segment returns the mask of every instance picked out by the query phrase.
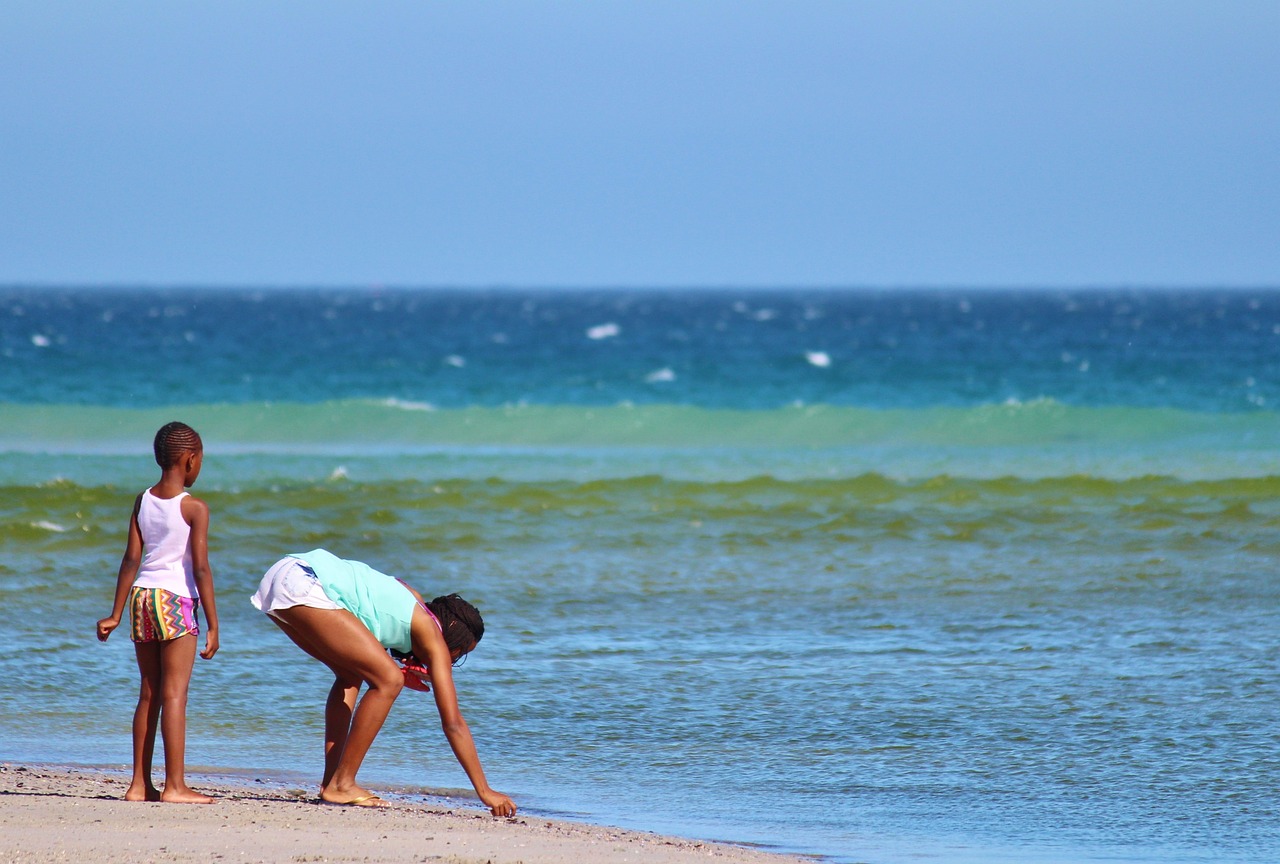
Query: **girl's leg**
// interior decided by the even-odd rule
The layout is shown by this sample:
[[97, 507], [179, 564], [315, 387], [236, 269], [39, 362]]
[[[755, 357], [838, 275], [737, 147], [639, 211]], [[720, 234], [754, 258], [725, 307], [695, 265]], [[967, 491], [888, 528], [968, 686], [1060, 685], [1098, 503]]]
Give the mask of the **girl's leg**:
[[335, 803], [349, 803], [355, 800], [374, 797], [356, 783], [356, 773], [403, 686], [403, 678], [399, 668], [365, 626], [349, 611], [297, 606], [274, 612], [290, 639], [334, 671], [337, 679], [326, 704], [326, 725], [341, 723], [337, 695], [341, 689], [343, 706], [355, 694], [350, 692], [363, 681], [369, 687], [355, 706], [345, 740], [340, 747], [335, 739], [332, 749], [340, 751], [332, 773], [321, 792], [322, 799]]
[[132, 725], [133, 771], [131, 782], [125, 794], [125, 801], [160, 801], [160, 792], [154, 785], [151, 776], [157, 728], [161, 705], [160, 696], [161, 689], [160, 642], [135, 643], [134, 647], [140, 675], [139, 694]]
[[344, 753], [356, 704], [361, 682], [346, 680], [341, 676], [337, 676], [331, 688], [326, 702], [325, 715], [325, 767], [321, 786], [322, 790], [330, 784]]
[[[325, 707], [324, 769], [321, 786], [322, 791], [330, 783], [343, 753], [362, 680], [351, 677], [331, 667], [336, 679], [329, 692]], [[297, 645], [309, 655], [323, 663], [324, 659], [302, 634], [272, 615], [271, 620]]]
[[161, 692], [162, 696], [161, 729], [164, 744], [166, 781], [160, 800], [170, 803], [211, 803], [213, 799], [189, 788], [185, 781], [185, 746], [186, 706], [190, 681], [197, 645], [197, 636], [190, 634], [160, 643]]

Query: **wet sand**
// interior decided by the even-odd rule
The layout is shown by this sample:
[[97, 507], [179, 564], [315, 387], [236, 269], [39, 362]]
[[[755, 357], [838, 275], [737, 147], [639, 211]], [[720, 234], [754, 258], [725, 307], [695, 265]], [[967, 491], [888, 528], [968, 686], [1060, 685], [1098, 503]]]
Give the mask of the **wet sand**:
[[610, 864], [615, 861], [642, 864], [690, 864], [712, 859], [729, 864], [796, 864], [810, 860], [727, 844], [717, 844], [520, 814], [511, 819], [497, 819], [480, 810], [393, 800], [393, 806], [385, 809], [325, 806], [305, 790], [189, 775], [191, 786], [218, 799], [210, 806], [123, 802], [127, 774], [108, 770], [0, 763], [0, 862], [158, 862], [360, 862], [366, 864], [439, 861], [448, 864]]

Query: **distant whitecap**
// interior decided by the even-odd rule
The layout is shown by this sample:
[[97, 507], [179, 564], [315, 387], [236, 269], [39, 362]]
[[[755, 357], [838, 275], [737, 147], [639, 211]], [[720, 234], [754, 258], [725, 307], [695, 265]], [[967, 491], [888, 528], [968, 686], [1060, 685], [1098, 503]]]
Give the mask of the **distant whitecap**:
[[668, 368], [663, 368], [654, 371], [645, 376], [645, 383], [653, 383], [670, 382], [676, 380], [676, 375], [672, 369]]
[[349, 474], [346, 467], [340, 465], [333, 470], [328, 479], [332, 481], [344, 480], [349, 478]]
[[435, 406], [431, 403], [397, 399], [393, 397], [382, 400], [381, 404], [387, 407], [410, 411], [421, 411], [428, 412], [436, 410]]
[[823, 351], [805, 351], [806, 360], [812, 365], [819, 368], [828, 368], [831, 364], [831, 359], [828, 353]]
[[34, 346], [42, 348], [49, 347], [52, 341], [46, 336], [42, 334], [33, 334], [31, 337], [31, 341]]
[[466, 362], [465, 358], [459, 355], [453, 354], [445, 357], [443, 362], [447, 365], [457, 368], [461, 368], [465, 366]]
[[587, 337], [593, 340], [600, 340], [617, 336], [620, 332], [620, 328], [616, 323], [610, 322], [590, 327], [586, 332]]

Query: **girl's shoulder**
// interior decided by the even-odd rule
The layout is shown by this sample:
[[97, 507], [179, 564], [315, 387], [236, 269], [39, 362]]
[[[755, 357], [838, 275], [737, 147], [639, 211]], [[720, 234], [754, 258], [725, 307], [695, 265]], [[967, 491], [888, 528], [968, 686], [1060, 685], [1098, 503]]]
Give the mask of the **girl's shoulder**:
[[179, 506], [179, 513], [183, 521], [191, 528], [202, 528], [207, 527], [209, 520], [209, 508], [204, 501], [184, 492], [181, 498]]

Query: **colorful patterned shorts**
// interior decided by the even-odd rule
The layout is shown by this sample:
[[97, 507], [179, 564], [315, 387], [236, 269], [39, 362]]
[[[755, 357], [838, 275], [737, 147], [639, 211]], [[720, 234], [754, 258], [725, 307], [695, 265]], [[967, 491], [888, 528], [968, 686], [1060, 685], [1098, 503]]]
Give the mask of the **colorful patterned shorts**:
[[198, 611], [199, 599], [185, 597], [162, 589], [133, 587], [129, 596], [129, 604], [131, 624], [131, 637], [134, 642], [168, 641], [182, 636], [199, 634]]

